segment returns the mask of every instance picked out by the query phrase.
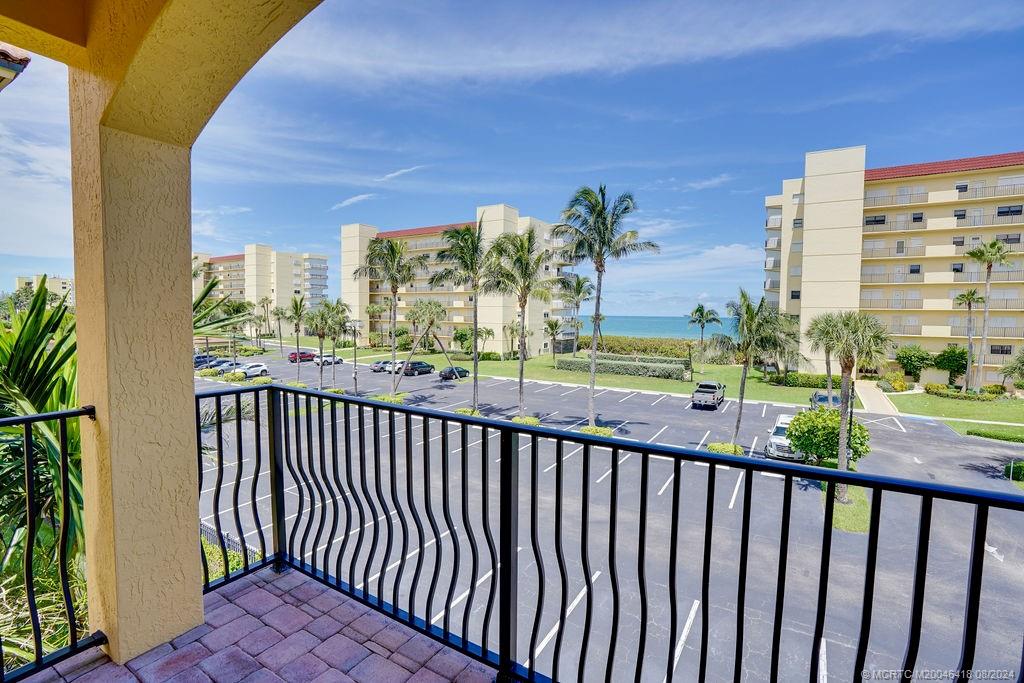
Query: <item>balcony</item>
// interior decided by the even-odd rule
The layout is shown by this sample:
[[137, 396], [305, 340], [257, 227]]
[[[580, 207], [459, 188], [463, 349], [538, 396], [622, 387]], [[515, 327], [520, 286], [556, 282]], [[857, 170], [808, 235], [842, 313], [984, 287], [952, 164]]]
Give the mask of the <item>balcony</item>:
[[879, 196], [865, 196], [864, 201], [864, 207], [894, 206], [924, 203], [929, 202], [929, 195], [926, 191], [925, 193], [903, 194], [895, 194]]
[[[988, 302], [988, 306], [990, 310], [1024, 310], [1024, 299], [1013, 298], [1011, 299], [991, 298]], [[953, 307], [960, 309], [965, 309], [966, 307], [953, 301]], [[982, 307], [975, 305], [973, 310], [978, 310]]]
[[917, 336], [921, 335], [922, 327], [919, 323], [915, 325], [889, 325], [888, 329], [891, 334], [899, 336]]
[[780, 286], [780, 281], [777, 279], [766, 279], [764, 282], [764, 290], [778, 290]]
[[1011, 225], [1024, 224], [1024, 216], [1020, 215], [1007, 215], [987, 214], [989, 215], [971, 216], [956, 219], [956, 223], [957, 227], [969, 227]]
[[895, 283], [919, 283], [924, 281], [924, 277], [923, 273], [871, 273], [871, 274], [861, 274], [861, 282], [868, 284]]
[[925, 246], [905, 246], [907, 247], [869, 248], [864, 248], [862, 252], [862, 258], [887, 258], [902, 257], [925, 256]]
[[1003, 366], [1010, 362], [1014, 358], [1013, 354], [994, 354], [988, 353], [981, 356], [982, 361], [981, 362], [986, 365], [997, 366]]
[[905, 221], [888, 221], [882, 225], [874, 224], [869, 225], [865, 224], [862, 231], [866, 233], [881, 232], [902, 231], [927, 230], [927, 224], [923, 221], [903, 220]]
[[[996, 327], [990, 326], [988, 330], [988, 336], [992, 338], [1007, 339], [1024, 338], [1024, 328], [1020, 327]], [[966, 325], [951, 326], [951, 336], [962, 337], [967, 337], [968, 329]], [[971, 334], [972, 338], [980, 340], [982, 324], [979, 322], [972, 327]]]
[[961, 199], [978, 199], [983, 198], [1017, 196], [1024, 195], [1024, 184], [1008, 184], [1006, 185], [988, 186], [968, 189], [967, 192], [959, 193]]
[[765, 249], [781, 249], [781, 238], [777, 237], [773, 237], [765, 240]]
[[767, 258], [764, 263], [764, 270], [779, 270], [781, 262], [780, 259], [774, 258]]
[[[1024, 281], [1024, 270], [1009, 270], [1007, 271], [992, 271], [991, 276], [991, 282], [1015, 282]], [[977, 271], [971, 272], [959, 272], [953, 273], [953, 278], [954, 282], [983, 282], [987, 279], [985, 272]]]
[[777, 229], [781, 228], [782, 222], [782, 217], [783, 216], [779, 215], [767, 217], [765, 224], [766, 229]]
[[864, 298], [860, 298], [860, 308], [869, 310], [874, 309], [878, 310], [889, 309], [901, 310], [902, 309], [921, 309], [923, 306], [923, 300], [918, 298], [883, 299]]

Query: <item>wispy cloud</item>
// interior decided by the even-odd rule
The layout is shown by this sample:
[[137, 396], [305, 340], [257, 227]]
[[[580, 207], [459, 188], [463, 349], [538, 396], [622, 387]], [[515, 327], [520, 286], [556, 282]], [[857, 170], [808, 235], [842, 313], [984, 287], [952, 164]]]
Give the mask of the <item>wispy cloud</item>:
[[716, 188], [726, 184], [736, 177], [729, 173], [721, 173], [711, 177], [688, 182], [684, 185], [687, 189], [697, 191]]
[[223, 205], [212, 208], [202, 209], [193, 208], [192, 211], [193, 216], [203, 217], [212, 216], [224, 216], [248, 213], [252, 211], [251, 207], [239, 206], [229, 206]]
[[329, 210], [332, 211], [350, 206], [373, 198], [377, 196], [375, 193], [366, 193], [362, 194], [358, 194], [347, 198], [333, 205]]
[[390, 180], [422, 169], [427, 167], [427, 165], [417, 165], [411, 167], [403, 168], [376, 178], [375, 181], [382, 182]]

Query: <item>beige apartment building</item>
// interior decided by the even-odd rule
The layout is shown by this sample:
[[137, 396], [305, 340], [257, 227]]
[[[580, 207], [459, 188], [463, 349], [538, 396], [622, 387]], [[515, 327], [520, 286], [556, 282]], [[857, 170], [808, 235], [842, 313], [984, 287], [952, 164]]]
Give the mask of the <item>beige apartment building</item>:
[[[46, 286], [47, 290], [61, 297], [67, 296], [67, 300], [70, 305], [74, 305], [74, 282], [72, 278], [65, 278], [55, 275], [46, 276]], [[33, 292], [40, 284], [44, 277], [43, 273], [30, 276], [19, 276], [15, 278], [15, 288], [20, 289], [26, 286], [32, 287]]]
[[[562, 245], [551, 237], [551, 224], [535, 218], [519, 215], [519, 209], [503, 204], [476, 207], [476, 218], [450, 224], [385, 231], [367, 224], [349, 224], [341, 226], [341, 297], [351, 308], [353, 316], [363, 322], [362, 334], [364, 341], [370, 332], [384, 330], [387, 324], [387, 314], [370, 321], [366, 311], [368, 305], [386, 303], [391, 291], [380, 281], [353, 278], [354, 271], [363, 263], [370, 240], [376, 237], [406, 241], [411, 255], [425, 254], [431, 259], [427, 270], [421, 273], [413, 284], [398, 291], [398, 321], [401, 326], [412, 305], [420, 298], [429, 298], [440, 301], [449, 311], [449, 318], [441, 326], [439, 337], [448, 346], [456, 328], [472, 326], [472, 308], [473, 294], [464, 287], [445, 286], [432, 289], [428, 284], [429, 277], [443, 267], [434, 257], [445, 245], [441, 234], [448, 228], [475, 225], [481, 218], [485, 238], [489, 243], [503, 233], [521, 233], [530, 228], [534, 229], [546, 248], [557, 249]], [[516, 321], [518, 316], [516, 300], [510, 296], [487, 294], [479, 298], [479, 326], [493, 330], [495, 337], [484, 344], [483, 351], [507, 351], [515, 341], [506, 335], [505, 326]], [[560, 319], [572, 314], [556, 296], [550, 303], [532, 299], [527, 309], [528, 347], [531, 354], [550, 353], [550, 341], [543, 332], [544, 320], [551, 317]], [[564, 264], [558, 263], [549, 267], [552, 278], [562, 276]], [[568, 330], [563, 330], [562, 339], [571, 336]]]
[[[993, 268], [988, 347], [980, 349], [981, 312], [974, 313], [975, 354], [982, 354], [984, 382], [1001, 382], [999, 370], [1024, 342], [1024, 210], [1024, 152], [867, 169], [865, 146], [806, 153], [804, 177], [782, 181], [782, 193], [766, 197], [765, 297], [786, 312], [800, 317], [802, 331], [820, 312], [863, 309], [885, 322], [899, 345], [917, 343], [934, 353], [951, 344], [966, 345], [967, 313], [953, 302], [957, 295], [973, 287], [984, 293], [985, 270], [965, 254], [975, 246], [998, 238], [1013, 252], [1009, 264]], [[823, 371], [823, 354], [811, 352], [805, 340], [801, 348], [814, 370]], [[946, 373], [931, 369], [921, 380], [946, 382]]]
[[215, 256], [203, 253], [193, 253], [194, 265], [199, 272], [193, 283], [193, 296], [197, 295], [211, 279], [216, 278], [220, 282], [211, 292], [212, 296], [256, 303], [265, 296], [273, 301], [272, 307], [288, 307], [293, 296], [304, 295], [307, 306], [312, 309], [320, 305], [326, 298], [328, 273], [327, 255], [276, 251], [269, 246], [261, 244], [250, 244], [245, 246], [243, 253]]

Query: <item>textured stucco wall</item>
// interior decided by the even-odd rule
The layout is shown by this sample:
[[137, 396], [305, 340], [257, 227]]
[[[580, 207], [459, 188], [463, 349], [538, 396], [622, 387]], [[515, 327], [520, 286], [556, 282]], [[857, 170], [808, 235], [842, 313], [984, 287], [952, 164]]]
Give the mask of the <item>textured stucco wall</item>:
[[[80, 401], [96, 406], [96, 422], [83, 421], [83, 456], [90, 626], [108, 634], [110, 656], [122, 662], [202, 622], [193, 388], [191, 367], [190, 196], [190, 147], [206, 122], [236, 82], [277, 39], [318, 4], [318, 0], [126, 0], [62, 1], [27, 4], [0, 0], [0, 38], [69, 64], [75, 257], [77, 288]], [[73, 4], [82, 14], [66, 11]]]

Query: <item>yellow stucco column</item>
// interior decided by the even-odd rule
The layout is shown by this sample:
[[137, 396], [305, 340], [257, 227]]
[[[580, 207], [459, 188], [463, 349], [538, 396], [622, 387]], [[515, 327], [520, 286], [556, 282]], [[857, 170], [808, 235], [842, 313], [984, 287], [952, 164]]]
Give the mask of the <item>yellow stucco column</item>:
[[94, 77], [71, 70], [75, 276], [77, 292], [80, 402], [96, 406], [96, 422], [83, 421], [83, 478], [87, 495], [86, 518], [90, 627], [107, 633], [111, 658], [123, 662], [203, 622], [201, 567], [199, 557], [197, 473], [193, 385], [189, 362], [192, 345], [190, 307], [190, 192], [189, 149], [106, 127], [92, 104], [98, 92]]

